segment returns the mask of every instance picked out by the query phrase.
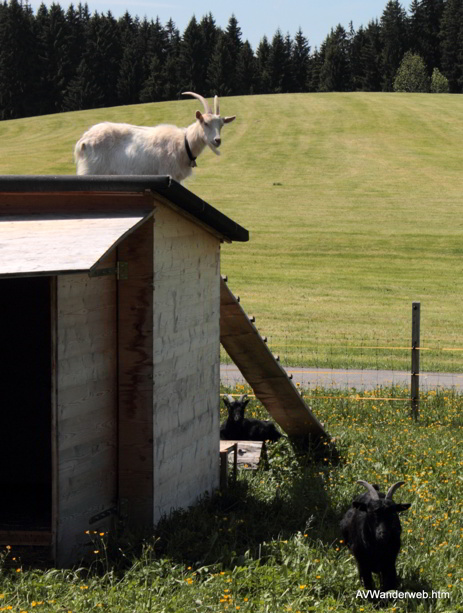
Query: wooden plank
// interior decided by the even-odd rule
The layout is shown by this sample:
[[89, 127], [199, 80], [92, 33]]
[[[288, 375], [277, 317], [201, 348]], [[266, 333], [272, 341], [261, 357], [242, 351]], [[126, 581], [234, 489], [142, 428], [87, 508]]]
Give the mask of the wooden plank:
[[118, 370], [119, 386], [119, 476], [119, 494], [125, 513], [136, 526], [152, 525], [153, 521], [153, 222], [149, 221], [138, 229], [118, 247], [118, 258], [129, 263], [129, 278], [118, 282], [118, 310], [119, 364]]
[[246, 469], [257, 469], [261, 459], [265, 457], [266, 453], [265, 443], [261, 441], [224, 440], [220, 440], [220, 445], [221, 453], [223, 449], [231, 450], [236, 445], [237, 450], [236, 461], [238, 467]]
[[220, 280], [221, 295], [220, 338], [222, 345], [254, 391], [255, 395], [266, 408], [275, 420], [290, 437], [301, 438], [309, 435], [315, 439], [328, 438], [324, 428], [306, 404], [284, 369], [274, 357], [272, 353], [254, 325], [250, 320], [235, 297], [229, 289], [223, 279]]
[[[112, 277], [90, 278], [86, 274], [60, 276], [57, 280], [56, 296], [57, 304], [57, 355], [56, 378], [57, 394], [56, 437], [57, 509], [56, 563], [61, 566], [73, 563], [82, 554], [88, 539], [84, 532], [90, 528], [90, 518], [116, 505], [117, 436], [117, 342], [116, 279]], [[111, 515], [97, 522], [95, 529], [108, 529], [111, 524]], [[115, 264], [115, 253], [104, 262], [109, 265]], [[88, 339], [93, 335], [99, 339], [94, 345]], [[73, 345], [71, 353], [74, 357], [69, 359], [69, 343]]]
[[143, 210], [147, 215], [153, 208], [155, 195], [148, 193], [121, 193], [115, 192], [111, 193], [83, 192], [57, 192], [35, 193], [20, 192], [16, 193], [0, 192], [0, 217], [22, 215], [51, 214], [64, 213], [62, 214], [77, 213], [82, 214], [96, 212], [104, 213], [129, 212], [135, 210]]
[[116, 247], [126, 236], [147, 219], [145, 212], [134, 213], [127, 215], [109, 215], [92, 217], [87, 215], [65, 217], [41, 216], [31, 219], [18, 218], [0, 219], [0, 244], [2, 255], [0, 262], [0, 276], [15, 275], [33, 275], [83, 271], [89, 270]]
[[[220, 269], [220, 242], [207, 231], [167, 207], [159, 205], [155, 212], [154, 235], [154, 391], [154, 455], [155, 467], [154, 478], [155, 520], [173, 508], [190, 506], [205, 490], [212, 491], [219, 485], [219, 456], [217, 452], [219, 437], [219, 367], [220, 332], [219, 325], [220, 303], [219, 279]], [[190, 438], [191, 444], [183, 448], [174, 442], [185, 436]], [[173, 442], [176, 451], [171, 453], [168, 442]]]
[[32, 531], [18, 530], [0, 530], [0, 545], [23, 546], [51, 546], [52, 542], [52, 533], [48, 531], [30, 530]]

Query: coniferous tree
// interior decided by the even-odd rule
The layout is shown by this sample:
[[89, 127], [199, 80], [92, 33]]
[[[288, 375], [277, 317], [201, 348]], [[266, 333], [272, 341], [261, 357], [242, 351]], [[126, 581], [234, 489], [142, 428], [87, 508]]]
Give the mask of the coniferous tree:
[[95, 75], [94, 70], [88, 65], [88, 61], [84, 56], [78, 67], [75, 75], [69, 84], [66, 90], [63, 101], [63, 111], [69, 111], [82, 110], [103, 107], [105, 98], [104, 93]]
[[310, 49], [309, 43], [306, 37], [304, 36], [301, 28], [300, 27], [295, 36], [292, 48], [290, 61], [291, 63], [291, 70], [294, 82], [294, 92], [303, 92], [307, 91], [307, 80], [309, 67]]
[[231, 91], [231, 85], [229, 76], [232, 64], [230, 52], [230, 46], [227, 41], [225, 34], [221, 34], [217, 42], [210, 60], [207, 73], [208, 89], [213, 95], [224, 96], [230, 95]]
[[408, 47], [408, 25], [407, 16], [405, 11], [398, 0], [389, 0], [383, 12], [381, 19], [382, 61], [382, 66], [383, 82], [382, 87], [384, 91], [392, 91], [394, 78], [404, 54]]
[[266, 36], [261, 39], [256, 51], [257, 93], [262, 94], [266, 94], [270, 92], [271, 86], [271, 81], [269, 67], [270, 45]]
[[313, 54], [309, 58], [308, 74], [306, 84], [306, 91], [311, 92], [316, 92], [320, 91], [320, 75], [324, 62], [324, 56], [325, 45], [323, 42], [319, 50], [315, 47]]
[[379, 22], [376, 20], [370, 22], [365, 30], [366, 43], [363, 47], [361, 52], [362, 74], [360, 81], [362, 91], [380, 91], [382, 87], [382, 48], [381, 28]]
[[463, 0], [447, 0], [443, 13], [440, 32], [441, 44], [442, 72], [447, 77], [449, 84], [449, 91], [452, 93], [461, 93], [463, 84]]
[[246, 39], [240, 50], [238, 57], [236, 69], [236, 74], [238, 93], [242, 95], [247, 95], [255, 93], [256, 85], [256, 59], [250, 43]]
[[421, 56], [425, 62], [429, 73], [432, 71], [433, 67], [439, 67], [441, 63], [439, 38], [440, 26], [445, 4], [443, 0], [414, 0], [410, 10], [411, 14], [410, 19], [410, 46], [413, 51]]
[[208, 72], [209, 68], [209, 63], [216, 49], [216, 47], [221, 31], [216, 25], [213, 15], [210, 12], [202, 18], [199, 25], [201, 31], [202, 53], [201, 51], [203, 66], [203, 80], [205, 89], [201, 93], [205, 96], [213, 95], [214, 91], [206, 89], [209, 87], [209, 76]]
[[181, 76], [181, 87], [183, 91], [192, 91], [200, 94], [205, 88], [205, 80], [203, 56], [203, 50], [202, 31], [194, 15], [186, 28], [183, 34], [180, 45], [179, 68], [179, 73]]
[[96, 82], [103, 95], [102, 105], [109, 107], [118, 104], [117, 84], [119, 75], [119, 68], [123, 52], [120, 35], [120, 27], [117, 21], [112, 15], [110, 11], [105, 15], [94, 12], [88, 24], [86, 35], [86, 49], [84, 55], [86, 70], [90, 70], [93, 75], [91, 81]]
[[172, 19], [170, 19], [164, 28], [164, 32], [166, 39], [165, 60], [163, 65], [164, 87], [164, 99], [168, 100], [177, 99], [183, 89], [181, 89], [180, 66], [181, 42], [181, 38], [180, 33]]
[[348, 37], [345, 29], [339, 24], [336, 29], [331, 31], [330, 35], [325, 39], [324, 46], [324, 60], [320, 72], [320, 78], [319, 87], [320, 91], [349, 91], [351, 88], [351, 76], [349, 58], [350, 55]]
[[229, 64], [226, 69], [227, 71], [227, 81], [231, 96], [238, 93], [237, 72], [237, 66], [239, 54], [243, 43], [241, 37], [241, 29], [236, 18], [233, 14], [229, 20], [227, 27], [224, 32], [224, 42], [227, 48], [229, 60]]
[[267, 61], [267, 68], [269, 73], [270, 85], [270, 93], [284, 93], [289, 91], [291, 50], [290, 50], [279, 28], [273, 37]]
[[72, 67], [70, 63], [70, 40], [69, 23], [63, 10], [58, 4], [52, 4], [49, 10], [43, 3], [38, 10], [35, 22], [37, 37], [40, 83], [39, 97], [40, 113], [53, 113], [61, 110], [66, 89], [68, 84], [72, 77]]
[[9, 4], [4, 3], [1, 7], [0, 14], [0, 119], [9, 119], [34, 115], [40, 113], [39, 96], [39, 73], [37, 61], [37, 48], [32, 11], [27, 4], [24, 8], [17, 0], [10, 0]]

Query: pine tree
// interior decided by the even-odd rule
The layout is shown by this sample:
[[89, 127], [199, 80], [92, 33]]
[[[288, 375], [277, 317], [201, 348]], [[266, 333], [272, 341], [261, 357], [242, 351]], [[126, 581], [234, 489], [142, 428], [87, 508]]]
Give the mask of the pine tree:
[[4, 3], [1, 7], [0, 14], [0, 119], [10, 119], [35, 115], [40, 112], [39, 95], [39, 72], [37, 60], [37, 42], [34, 30], [34, 22], [32, 12], [28, 6], [23, 7], [17, 0], [10, 0], [9, 4]]
[[247, 95], [255, 93], [256, 89], [256, 59], [250, 43], [246, 40], [242, 46], [239, 53], [236, 69], [236, 76], [238, 92], [239, 95]]
[[348, 91], [352, 88], [350, 65], [349, 60], [350, 52], [347, 34], [343, 26], [339, 24], [335, 30], [332, 29], [330, 35], [324, 40], [324, 61], [320, 73], [320, 81], [319, 85], [320, 91]]
[[449, 84], [449, 91], [452, 93], [461, 93], [463, 84], [463, 0], [447, 0], [442, 17], [440, 34], [441, 42], [442, 72], [447, 77]]
[[313, 54], [309, 58], [309, 62], [307, 79], [306, 84], [306, 90], [309, 92], [316, 92], [320, 91], [320, 75], [324, 62], [325, 55], [324, 51], [325, 49], [325, 45], [323, 42], [319, 50], [315, 47]]
[[256, 51], [256, 61], [257, 93], [262, 94], [266, 94], [270, 92], [271, 84], [269, 65], [270, 45], [266, 36], [261, 39]]
[[119, 75], [119, 68], [123, 52], [120, 34], [120, 26], [110, 12], [105, 15], [93, 14], [88, 24], [86, 33], [87, 45], [83, 58], [85, 61], [86, 71], [90, 71], [92, 75], [91, 81], [98, 83], [98, 87], [103, 94], [103, 106], [113, 106], [118, 104], [117, 83]]
[[205, 79], [206, 75], [204, 69], [202, 32], [197, 21], [195, 16], [193, 16], [186, 28], [183, 34], [180, 47], [179, 68], [179, 72], [181, 76], [181, 87], [183, 91], [193, 91], [199, 93], [203, 92], [206, 86]]
[[70, 38], [69, 23], [64, 12], [58, 4], [52, 4], [49, 10], [43, 3], [39, 9], [35, 21], [38, 44], [38, 53], [40, 68], [40, 113], [48, 113], [59, 112], [62, 108], [65, 91], [72, 77], [73, 70], [70, 61]]
[[224, 33], [224, 42], [226, 46], [229, 59], [229, 64], [226, 69], [227, 71], [227, 83], [231, 95], [235, 95], [238, 93], [237, 70], [238, 57], [243, 43], [241, 37], [241, 31], [236, 18], [233, 14], [229, 20], [227, 27]]
[[380, 91], [382, 87], [382, 47], [381, 28], [378, 21], [375, 20], [370, 22], [365, 30], [366, 43], [361, 52], [361, 60], [363, 68], [361, 82], [363, 91]]
[[88, 64], [86, 58], [83, 58], [80, 63], [77, 69], [76, 74], [69, 84], [66, 90], [63, 101], [63, 111], [69, 111], [82, 110], [101, 107], [105, 106], [104, 99], [104, 92], [100, 86], [93, 70]]
[[273, 37], [267, 61], [267, 69], [269, 74], [270, 84], [270, 93], [284, 93], [289, 91], [290, 73], [290, 55], [291, 51], [282, 35], [281, 31], [278, 29]]
[[445, 4], [443, 0], [414, 0], [411, 6], [410, 27], [410, 47], [423, 58], [427, 66], [429, 74], [434, 67], [439, 67], [441, 63], [439, 38], [440, 26]]
[[231, 85], [229, 72], [231, 68], [232, 62], [230, 54], [230, 48], [224, 33], [219, 38], [214, 49], [213, 53], [209, 62], [207, 77], [209, 91], [218, 96], [226, 96], [231, 94]]
[[398, 0], [389, 0], [382, 14], [381, 21], [382, 59], [382, 66], [383, 82], [382, 86], [384, 91], [392, 91], [394, 78], [404, 54], [408, 47], [408, 25], [407, 16], [405, 11]]
[[303, 92], [307, 91], [307, 80], [309, 67], [310, 47], [307, 39], [304, 35], [300, 27], [295, 36], [290, 59], [291, 63], [291, 70], [294, 81], [294, 92]]
[[181, 40], [180, 32], [171, 18], [165, 26], [164, 31], [166, 42], [165, 47], [165, 60], [163, 66], [164, 100], [170, 100], [178, 98], [182, 91], [186, 91], [181, 89], [180, 66]]

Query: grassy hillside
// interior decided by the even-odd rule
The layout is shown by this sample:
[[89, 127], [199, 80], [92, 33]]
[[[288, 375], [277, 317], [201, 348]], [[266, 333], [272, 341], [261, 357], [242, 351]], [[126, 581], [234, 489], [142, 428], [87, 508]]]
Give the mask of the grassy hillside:
[[[357, 93], [341, 94], [334, 93], [230, 98], [222, 100], [222, 114], [237, 114], [237, 121], [223, 129], [222, 157], [215, 157], [208, 149], [199, 159], [195, 175], [185, 185], [251, 231], [250, 243], [223, 245], [222, 271], [229, 276], [231, 289], [240, 295], [246, 311], [256, 315], [258, 327], [270, 337], [277, 352], [295, 352], [293, 359], [324, 365], [342, 366], [343, 354], [355, 354], [354, 365], [387, 362], [392, 350], [369, 350], [370, 346], [409, 346], [412, 300], [422, 301], [422, 345], [429, 347], [463, 347], [462, 282], [463, 219], [460, 213], [463, 190], [463, 100], [462, 96]], [[188, 125], [198, 102], [184, 101], [73, 113], [0, 123], [0, 174], [73, 174], [72, 150], [74, 142], [88, 126], [104, 119], [142, 124], [173, 123]], [[423, 367], [461, 369], [460, 352], [423, 353]], [[409, 361], [408, 351], [397, 350], [397, 355]], [[300, 351], [304, 338], [310, 347]], [[364, 347], [360, 350], [350, 350], [348, 346]]]

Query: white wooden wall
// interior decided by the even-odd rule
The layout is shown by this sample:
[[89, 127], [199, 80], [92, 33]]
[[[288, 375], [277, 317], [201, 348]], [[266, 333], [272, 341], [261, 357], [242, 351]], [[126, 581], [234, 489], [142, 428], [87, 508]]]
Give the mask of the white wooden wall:
[[[116, 505], [117, 372], [116, 281], [114, 277], [89, 278], [87, 274], [57, 276], [56, 293], [57, 310], [56, 351], [56, 375], [57, 395], [55, 411], [56, 436], [54, 459], [58, 479], [55, 483], [54, 502], [54, 516], [56, 522], [56, 560], [59, 567], [74, 563], [83, 550], [81, 546], [89, 541], [86, 530], [105, 530], [111, 524], [111, 515], [93, 523], [91, 519]], [[106, 263], [114, 265], [115, 257]]]
[[220, 334], [220, 241], [196, 224], [161, 205], [156, 208], [154, 230], [154, 408], [154, 523], [175, 508], [184, 508], [194, 503], [199, 496], [218, 488], [219, 474], [219, 388], [220, 383], [219, 362]]

